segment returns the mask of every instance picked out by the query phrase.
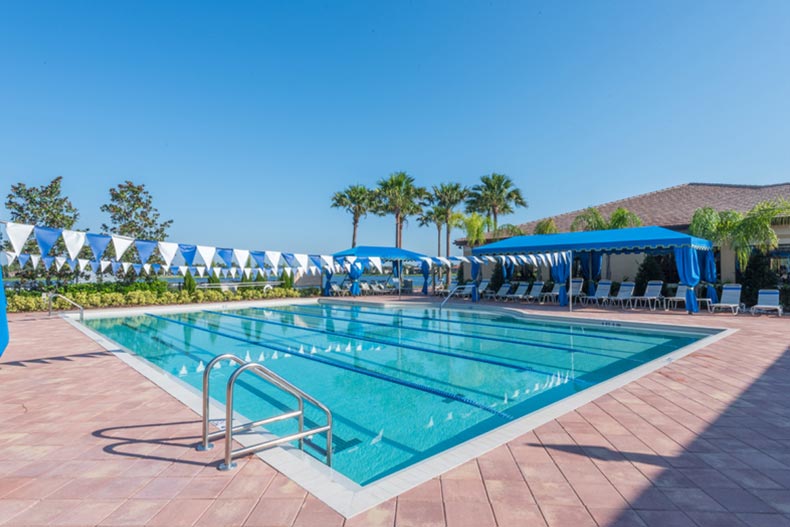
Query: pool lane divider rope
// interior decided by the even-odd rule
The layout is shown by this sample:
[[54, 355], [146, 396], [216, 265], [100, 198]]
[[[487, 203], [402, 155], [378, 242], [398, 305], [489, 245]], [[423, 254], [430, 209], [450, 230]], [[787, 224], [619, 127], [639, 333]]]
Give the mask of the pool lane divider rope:
[[[644, 362], [628, 357], [621, 357], [600, 352], [582, 350], [560, 345], [542, 343], [529, 340], [523, 340], [521, 341], [499, 337], [482, 335], [467, 334], [458, 332], [416, 327], [412, 326], [388, 324], [366, 320], [351, 319], [353, 322], [387, 328], [391, 328], [396, 327], [400, 329], [424, 332], [442, 335], [445, 335], [504, 343], [522, 346], [526, 345], [546, 349], [604, 357], [610, 359], [623, 360], [640, 364]], [[250, 308], [260, 311], [267, 311], [323, 319], [325, 320], [333, 318], [331, 316], [270, 308]], [[368, 313], [362, 312], [363, 315]]]
[[398, 347], [428, 353], [452, 357], [474, 362], [478, 362], [503, 367], [522, 372], [527, 371], [550, 377], [556, 376], [556, 372], [548, 372], [529, 366], [496, 360], [477, 357], [446, 351], [436, 350], [408, 344], [365, 336], [361, 336], [327, 329], [312, 328], [274, 321], [270, 319], [240, 315], [219, 311], [206, 310], [204, 312], [237, 319], [262, 322], [278, 326], [315, 333], [338, 336], [344, 338], [365, 341], [388, 346]]
[[373, 371], [356, 367], [321, 357], [303, 354], [278, 346], [266, 344], [192, 324], [154, 314], [146, 313], [147, 316], [160, 320], [195, 329], [254, 346], [265, 348], [292, 356], [316, 362], [374, 378], [387, 382], [397, 384], [420, 391], [445, 398], [454, 400], [485, 411], [509, 421], [515, 419], [507, 413], [498, 411], [486, 405], [465, 397], [439, 389], [400, 379]]

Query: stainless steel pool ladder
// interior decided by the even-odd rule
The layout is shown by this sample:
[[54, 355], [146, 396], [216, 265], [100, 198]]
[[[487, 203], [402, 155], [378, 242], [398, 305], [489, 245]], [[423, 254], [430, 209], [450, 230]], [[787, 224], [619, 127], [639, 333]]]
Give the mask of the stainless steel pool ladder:
[[[332, 461], [332, 413], [326, 406], [276, 374], [258, 363], [245, 361], [232, 354], [224, 354], [216, 357], [209, 362], [203, 373], [203, 394], [202, 443], [196, 448], [201, 451], [213, 448], [211, 440], [225, 438], [225, 461], [217, 467], [221, 470], [230, 470], [236, 467], [233, 458], [253, 453], [296, 440], [298, 440], [299, 449], [304, 451], [305, 437], [326, 432], [327, 446], [325, 452], [327, 465], [331, 467]], [[245, 371], [254, 374], [296, 398], [298, 407], [294, 410], [263, 419], [233, 426], [233, 398], [236, 381]], [[209, 400], [210, 374], [213, 368], [223, 360], [233, 361], [240, 366], [229, 377], [226, 389], [226, 413], [224, 430], [209, 433]], [[298, 432], [285, 436], [234, 450], [232, 451], [233, 433], [292, 418], [298, 419]], [[307, 401], [324, 412], [326, 416], [326, 425], [304, 430], [304, 401]], [[312, 447], [321, 450], [311, 442]]]
[[439, 307], [439, 311], [441, 311], [444, 306], [455, 294], [459, 289], [465, 287], [465, 285], [459, 284], [454, 287], [449, 293], [446, 298], [442, 301]]
[[49, 314], [48, 316], [52, 317], [53, 307], [53, 299], [57, 297], [63, 299], [75, 307], [79, 309], [79, 316], [80, 322], [84, 322], [84, 308], [80, 305], [71, 299], [61, 294], [57, 293], [50, 293], [48, 296], [48, 306]]

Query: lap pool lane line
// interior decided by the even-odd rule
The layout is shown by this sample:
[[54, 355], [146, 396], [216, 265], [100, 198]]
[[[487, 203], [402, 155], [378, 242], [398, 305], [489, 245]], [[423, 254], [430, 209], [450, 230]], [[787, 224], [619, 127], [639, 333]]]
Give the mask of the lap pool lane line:
[[195, 329], [259, 347], [287, 354], [291, 356], [313, 361], [392, 383], [397, 384], [438, 396], [454, 400], [483, 410], [511, 422], [515, 418], [504, 412], [498, 411], [476, 401], [442, 390], [422, 385], [375, 372], [358, 368], [322, 357], [300, 354], [282, 347], [269, 345], [211, 329], [150, 313], [145, 315], [156, 319]]
[[[482, 335], [467, 334], [451, 331], [438, 330], [427, 328], [422, 328], [411, 326], [399, 325], [398, 328], [407, 330], [420, 331], [435, 334], [445, 335], [518, 345], [528, 345], [540, 348], [561, 351], [568, 353], [578, 353], [587, 355], [604, 357], [610, 359], [623, 360], [643, 365], [644, 361], [639, 360], [627, 357], [622, 357], [599, 352], [581, 350], [570, 347], [552, 344], [548, 344], [527, 340], [518, 341], [501, 337]], [[289, 314], [326, 320], [332, 318], [331, 316], [270, 308], [250, 308], [260, 311], [268, 311], [278, 313]], [[377, 327], [392, 328], [393, 324], [388, 324], [366, 320], [353, 319], [353, 321], [360, 324], [372, 325]], [[362, 313], [363, 316], [368, 313]]]

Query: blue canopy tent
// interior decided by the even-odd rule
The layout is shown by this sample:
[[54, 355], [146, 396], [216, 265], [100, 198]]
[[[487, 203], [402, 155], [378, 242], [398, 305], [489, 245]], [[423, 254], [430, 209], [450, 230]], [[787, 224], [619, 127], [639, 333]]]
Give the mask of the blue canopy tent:
[[[355, 258], [354, 262], [351, 266], [351, 271], [348, 276], [352, 281], [352, 295], [357, 296], [359, 293], [358, 279], [363, 275], [361, 269], [358, 273], [355, 269], [357, 260], [366, 261], [372, 258], [379, 258], [383, 261], [392, 261], [394, 270], [401, 271], [403, 261], [423, 262], [431, 260], [426, 255], [396, 247], [366, 246], [358, 246], [332, 255], [335, 260], [344, 260], [350, 257]], [[430, 267], [423, 265], [421, 271], [427, 283]], [[398, 295], [401, 296], [402, 286], [402, 276], [399, 277], [398, 284]], [[423, 286], [423, 293], [427, 295], [427, 288]], [[356, 285], [356, 293], [353, 292]]]
[[6, 302], [5, 289], [2, 278], [2, 273], [0, 273], [0, 355], [1, 357], [9, 341], [9, 335], [7, 319], [7, 307]]
[[[567, 254], [567, 263], [573, 262], [573, 254], [587, 254], [648, 253], [652, 254], [674, 252], [679, 275], [683, 284], [688, 286], [686, 304], [689, 312], [697, 312], [699, 308], [694, 288], [700, 281], [700, 264], [697, 251], [711, 252], [712, 246], [710, 241], [660, 227], [651, 226], [599, 231], [590, 231], [513, 237], [472, 249], [472, 255], [485, 255], [555, 253], [555, 259], [563, 253]], [[561, 281], [567, 280], [570, 273], [570, 266], [564, 266], [561, 261], [556, 272], [552, 265], [552, 276]], [[572, 299], [567, 303], [572, 307]]]

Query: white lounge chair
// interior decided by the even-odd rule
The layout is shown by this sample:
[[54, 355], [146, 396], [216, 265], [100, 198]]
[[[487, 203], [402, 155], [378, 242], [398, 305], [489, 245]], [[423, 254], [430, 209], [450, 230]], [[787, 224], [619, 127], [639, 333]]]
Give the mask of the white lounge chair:
[[544, 286], [544, 281], [534, 281], [526, 299], [529, 302], [535, 302], [539, 300], [543, 290]]
[[491, 291], [487, 291], [484, 295], [485, 298], [494, 299], [502, 299], [509, 293], [511, 286], [509, 283], [505, 283], [495, 292]]
[[490, 284], [490, 280], [486, 279], [483, 279], [478, 285], [478, 291], [481, 297], [482, 296], [483, 296], [488, 289]]
[[714, 312], [718, 309], [730, 309], [733, 314], [738, 314], [741, 308], [741, 284], [724, 284], [720, 301], [717, 303], [711, 303], [709, 306], [709, 311]]
[[650, 280], [647, 284], [644, 294], [640, 296], [632, 296], [629, 300], [629, 306], [633, 309], [641, 305], [649, 308], [654, 311], [661, 299], [661, 292], [663, 285], [663, 281], [659, 280]]
[[472, 297], [473, 291], [476, 286], [474, 283], [468, 283], [456, 289], [456, 291], [452, 293], [452, 297], [453, 296], [461, 298]]
[[510, 300], [523, 300], [527, 296], [529, 289], [529, 283], [520, 283], [514, 292], [515, 293], [505, 295], [504, 299], [505, 301]]
[[346, 289], [341, 288], [340, 286], [335, 283], [331, 283], [330, 285], [331, 293], [333, 296], [347, 296], [350, 292]]
[[553, 302], [558, 302], [561, 288], [564, 287], [564, 284], [558, 282], [554, 284], [552, 290], [548, 292], [541, 293], [539, 296], [539, 300], [541, 304], [546, 302], [547, 300]]
[[623, 282], [620, 284], [620, 288], [617, 295], [613, 297], [609, 297], [607, 301], [608, 304], [623, 306], [623, 310], [628, 305], [633, 294], [633, 291], [635, 286], [634, 282]]
[[783, 309], [780, 303], [780, 294], [779, 290], [773, 289], [761, 289], [758, 293], [758, 297], [757, 304], [750, 308], [751, 315], [755, 315], [759, 312], [776, 312], [778, 317], [783, 315]]
[[594, 295], [590, 296], [585, 296], [581, 298], [582, 303], [586, 305], [593, 303], [599, 305], [603, 305], [609, 298], [611, 287], [611, 280], [601, 280], [598, 284]]
[[582, 291], [584, 280], [580, 278], [576, 278], [571, 280], [571, 298], [575, 301], [582, 301], [586, 294]]
[[670, 309], [668, 308], [676, 309], [681, 302], [682, 302], [685, 307], [686, 299], [686, 293], [689, 287], [686, 285], [679, 284], [675, 292], [675, 296], [667, 297], [664, 300], [665, 309]]

